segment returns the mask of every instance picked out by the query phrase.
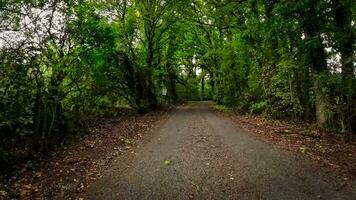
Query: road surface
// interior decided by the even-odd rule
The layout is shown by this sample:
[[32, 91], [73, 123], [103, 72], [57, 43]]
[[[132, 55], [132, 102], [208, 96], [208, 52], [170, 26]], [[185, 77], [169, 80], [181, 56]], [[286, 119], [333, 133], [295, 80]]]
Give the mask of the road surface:
[[178, 107], [165, 121], [156, 126], [149, 136], [129, 153], [118, 157], [101, 178], [89, 187], [84, 199], [284, 199], [356, 199], [356, 190], [351, 189], [354, 185], [347, 185], [340, 181], [333, 175], [325, 171], [312, 161], [277, 148], [258, 139], [251, 134], [238, 128], [227, 118], [221, 116], [212, 110], [210, 103], [200, 102]]

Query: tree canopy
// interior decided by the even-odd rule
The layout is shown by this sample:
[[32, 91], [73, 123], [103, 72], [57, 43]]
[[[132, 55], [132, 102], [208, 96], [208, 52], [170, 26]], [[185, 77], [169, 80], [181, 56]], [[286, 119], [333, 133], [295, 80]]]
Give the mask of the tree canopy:
[[18, 142], [22, 142], [28, 155], [46, 154], [52, 149], [62, 144], [69, 135], [78, 133], [91, 119], [114, 113], [117, 107], [128, 106], [141, 113], [157, 108], [161, 104], [168, 104], [189, 100], [213, 100], [218, 103], [233, 107], [242, 112], [267, 115], [275, 118], [314, 122], [320, 126], [349, 136], [356, 123], [355, 36], [355, 3], [351, 0], [197, 0], [31, 0], [8, 0], [0, 2], [0, 139], [0, 158], [5, 159]]

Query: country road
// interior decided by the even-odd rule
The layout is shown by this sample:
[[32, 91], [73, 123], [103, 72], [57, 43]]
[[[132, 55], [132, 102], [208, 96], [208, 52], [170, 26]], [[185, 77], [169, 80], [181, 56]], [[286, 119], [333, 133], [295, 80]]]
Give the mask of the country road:
[[260, 140], [247, 132], [236, 127], [229, 119], [222, 116], [213, 111], [210, 104], [205, 102], [181, 106], [171, 113], [168, 119], [158, 124], [142, 142], [129, 153], [119, 156], [116, 160], [96, 182], [89, 187], [83, 199], [356, 199], [355, 185], [345, 185], [331, 174], [325, 171], [312, 161], [275, 147]]

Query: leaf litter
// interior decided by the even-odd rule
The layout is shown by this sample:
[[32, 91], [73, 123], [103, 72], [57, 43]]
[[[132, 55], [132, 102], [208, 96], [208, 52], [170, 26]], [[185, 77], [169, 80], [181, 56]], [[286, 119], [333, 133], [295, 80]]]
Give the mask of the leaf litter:
[[18, 169], [15, 175], [9, 178], [0, 177], [0, 200], [5, 199], [81, 199], [80, 195], [87, 189], [88, 185], [101, 177], [103, 172], [109, 165], [113, 159], [123, 153], [129, 153], [134, 152], [130, 149], [137, 143], [135, 142], [139, 140], [152, 129], [152, 127], [166, 116], [170, 109], [159, 109], [161, 110], [151, 112], [144, 115], [127, 115], [112, 119], [104, 119], [99, 123], [89, 130], [91, 133], [77, 140], [70, 146], [62, 149], [56, 152], [48, 158], [43, 160], [34, 167], [23, 166]]
[[296, 122], [276, 120], [271, 119], [260, 116], [244, 114], [245, 115], [234, 112], [225, 112], [214, 109], [220, 114], [231, 119], [236, 125], [246, 130], [263, 140], [280, 148], [288, 150], [317, 161], [320, 164], [328, 169], [337, 173], [341, 179], [355, 181], [356, 179], [356, 136], [352, 137], [351, 142], [345, 143], [342, 136], [322, 129], [316, 128], [314, 125], [302, 122]]

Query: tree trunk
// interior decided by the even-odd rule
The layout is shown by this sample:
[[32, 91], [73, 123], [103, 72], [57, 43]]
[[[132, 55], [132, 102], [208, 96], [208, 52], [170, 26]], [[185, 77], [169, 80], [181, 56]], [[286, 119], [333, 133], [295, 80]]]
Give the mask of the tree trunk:
[[352, 110], [352, 99], [354, 91], [353, 84], [355, 77], [355, 70], [353, 62], [353, 46], [354, 42], [352, 24], [352, 0], [334, 0], [335, 18], [336, 26], [338, 30], [337, 37], [338, 45], [337, 45], [341, 55], [342, 75], [342, 85], [343, 87], [341, 101], [342, 99], [342, 114], [343, 112], [342, 121], [343, 131], [348, 139], [351, 134], [351, 118], [353, 114], [354, 110]]
[[202, 77], [201, 82], [202, 97], [201, 98], [203, 101], [205, 98], [205, 77]]
[[176, 80], [177, 76], [173, 73], [175, 72], [170, 72], [169, 75], [169, 83], [170, 93], [170, 97], [173, 103], [177, 102], [178, 101], [178, 97], [176, 89]]
[[147, 101], [148, 104], [151, 109], [156, 109], [158, 106], [158, 101], [156, 95], [154, 91], [154, 84], [152, 80], [153, 61], [154, 55], [154, 47], [153, 38], [148, 38], [148, 47], [147, 64], [146, 75], [147, 77], [145, 86], [144, 91], [144, 96]]
[[306, 11], [303, 21], [305, 38], [306, 43], [310, 43], [306, 50], [306, 63], [310, 68], [312, 73], [313, 83], [313, 89], [315, 97], [315, 114], [318, 126], [325, 127], [330, 119], [328, 114], [329, 112], [329, 106], [327, 96], [322, 88], [323, 84], [320, 80], [321, 80], [322, 76], [327, 76], [329, 72], [328, 71], [326, 57], [323, 44], [322, 39], [319, 34], [320, 30], [320, 20], [316, 17], [316, 13], [315, 6], [316, 2], [310, 0], [309, 10]]

